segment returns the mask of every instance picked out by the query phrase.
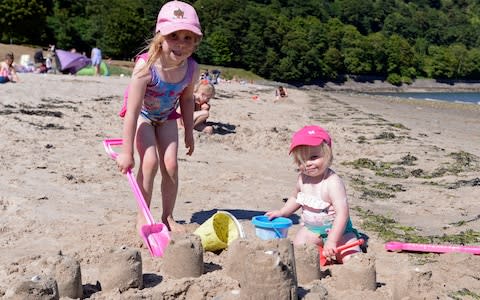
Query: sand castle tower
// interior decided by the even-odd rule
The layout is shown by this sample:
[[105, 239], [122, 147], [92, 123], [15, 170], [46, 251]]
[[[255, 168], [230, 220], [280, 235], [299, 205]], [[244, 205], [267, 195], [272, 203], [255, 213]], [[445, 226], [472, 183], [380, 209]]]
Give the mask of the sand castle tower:
[[170, 243], [165, 252], [162, 262], [162, 270], [164, 274], [175, 278], [194, 277], [200, 277], [203, 273], [203, 250], [201, 238], [199, 236], [192, 234], [179, 234], [177, 235], [172, 235]]
[[123, 245], [122, 247], [108, 251], [101, 259], [99, 274], [100, 282], [102, 290], [109, 290], [118, 289], [120, 292], [128, 290], [130, 288], [136, 288], [143, 289], [142, 261], [140, 252], [135, 249], [131, 249]]

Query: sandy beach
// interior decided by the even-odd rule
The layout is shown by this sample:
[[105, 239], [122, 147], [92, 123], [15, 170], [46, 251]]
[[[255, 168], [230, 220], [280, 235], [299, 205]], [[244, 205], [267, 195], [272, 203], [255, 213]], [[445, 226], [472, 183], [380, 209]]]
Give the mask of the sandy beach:
[[[480, 245], [480, 203], [478, 199], [480, 180], [480, 106], [474, 105], [393, 98], [361, 94], [362, 88], [289, 89], [289, 97], [274, 103], [274, 86], [223, 82], [217, 86], [217, 95], [211, 102], [211, 124], [216, 131], [212, 136], [195, 131], [195, 153], [187, 157], [180, 129], [179, 174], [180, 187], [174, 217], [193, 231], [219, 210], [230, 212], [240, 221], [252, 246], [263, 245], [256, 237], [250, 218], [280, 206], [293, 190], [297, 174], [288, 150], [291, 134], [305, 125], [315, 124], [326, 128], [332, 136], [334, 156], [333, 169], [345, 180], [353, 223], [368, 241], [365, 253], [345, 264], [322, 267], [319, 279], [307, 280], [298, 273], [296, 295], [302, 299], [480, 299], [480, 256], [463, 253], [436, 254], [428, 253], [387, 252], [383, 245], [391, 239], [411, 238], [420, 242], [431, 241], [436, 243]], [[121, 137], [122, 120], [118, 115], [129, 78], [111, 77], [94, 78], [61, 75], [19, 74], [21, 82], [0, 85], [0, 161], [0, 299], [27, 299], [25, 292], [35, 282], [48, 285], [46, 278], [54, 278], [59, 286], [65, 286], [65, 278], [73, 276], [82, 289], [73, 292], [92, 299], [256, 299], [247, 289], [261, 288], [232, 274], [232, 269], [247, 272], [247, 262], [254, 260], [228, 248], [217, 253], [204, 252], [201, 275], [187, 277], [171, 276], [173, 252], [163, 258], [152, 258], [135, 231], [137, 207], [126, 177], [120, 173], [103, 148], [102, 140]], [[140, 254], [141, 282], [122, 283], [119, 268], [110, 257], [119, 249], [133, 255]], [[160, 182], [157, 178], [152, 204], [152, 213], [157, 220], [161, 214]], [[81, 276], [59, 271], [65, 262], [81, 269]], [[291, 238], [300, 225], [294, 224], [288, 233]], [[73, 298], [62, 293], [60, 288], [60, 300]], [[270, 247], [288, 247], [280, 242]], [[56, 299], [37, 295], [37, 299]], [[297, 273], [303, 271], [297, 262]], [[180, 242], [185, 237], [173, 237]]]

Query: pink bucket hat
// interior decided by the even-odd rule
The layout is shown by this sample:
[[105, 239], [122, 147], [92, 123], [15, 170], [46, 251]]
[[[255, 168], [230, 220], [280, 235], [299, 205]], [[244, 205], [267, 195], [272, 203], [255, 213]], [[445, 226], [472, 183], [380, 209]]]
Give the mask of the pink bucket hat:
[[324, 142], [326, 142], [331, 148], [331, 138], [327, 132], [322, 128], [318, 126], [306, 126], [295, 132], [293, 136], [291, 141], [289, 154], [291, 153], [295, 147], [302, 145], [313, 146], [317, 146]]
[[184, 2], [178, 1], [170, 1], [163, 5], [158, 15], [156, 26], [156, 33], [160, 32], [164, 36], [176, 31], [183, 30], [187, 30], [192, 32], [197, 35], [202, 36], [201, 28], [200, 24], [199, 19], [195, 10], [191, 5]]

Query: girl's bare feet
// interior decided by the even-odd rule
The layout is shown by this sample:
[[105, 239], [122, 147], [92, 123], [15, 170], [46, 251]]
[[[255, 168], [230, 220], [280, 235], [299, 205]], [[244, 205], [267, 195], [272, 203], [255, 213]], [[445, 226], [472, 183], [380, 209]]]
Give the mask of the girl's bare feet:
[[187, 231], [186, 227], [178, 223], [174, 220], [172, 216], [168, 216], [166, 220], [162, 220], [169, 230], [170, 231], [174, 233], [186, 233]]

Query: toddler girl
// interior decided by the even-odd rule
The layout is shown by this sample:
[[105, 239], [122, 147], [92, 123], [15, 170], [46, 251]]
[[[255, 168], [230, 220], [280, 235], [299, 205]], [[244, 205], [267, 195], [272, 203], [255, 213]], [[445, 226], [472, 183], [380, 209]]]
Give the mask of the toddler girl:
[[312, 243], [323, 247], [323, 255], [329, 260], [343, 261], [350, 255], [360, 251], [359, 247], [347, 249], [340, 253], [336, 253], [336, 248], [347, 243], [357, 240], [357, 234], [351, 223], [345, 187], [341, 179], [330, 167], [333, 159], [331, 138], [325, 130], [317, 126], [305, 126], [293, 135], [290, 147], [290, 151], [300, 171], [294, 193], [280, 210], [269, 211], [265, 214], [271, 219], [280, 216], [287, 217], [302, 207], [302, 217], [303, 225], [296, 235], [293, 242], [297, 245]]

